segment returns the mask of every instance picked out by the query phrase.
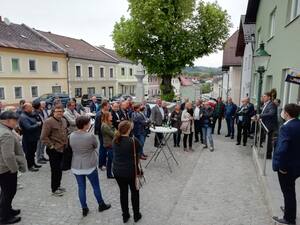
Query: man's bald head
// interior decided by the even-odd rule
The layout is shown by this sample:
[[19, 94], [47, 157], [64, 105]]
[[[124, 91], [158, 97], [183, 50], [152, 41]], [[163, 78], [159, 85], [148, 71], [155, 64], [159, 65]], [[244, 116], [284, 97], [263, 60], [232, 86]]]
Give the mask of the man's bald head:
[[22, 108], [24, 112], [31, 113], [33, 110], [32, 104], [28, 102], [27, 102], [23, 104]]

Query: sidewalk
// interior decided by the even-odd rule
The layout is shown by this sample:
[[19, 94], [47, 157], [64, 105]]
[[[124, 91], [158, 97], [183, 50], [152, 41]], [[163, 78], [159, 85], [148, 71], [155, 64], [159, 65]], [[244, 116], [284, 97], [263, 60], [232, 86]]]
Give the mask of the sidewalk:
[[[283, 214], [281, 210], [280, 211], [280, 206], [284, 206], [284, 202], [282, 193], [280, 187], [277, 175], [272, 169], [272, 162], [271, 160], [267, 160], [266, 171], [266, 176], [263, 176], [259, 168], [258, 163], [259, 162], [257, 156], [256, 151], [255, 153], [253, 149], [253, 159], [256, 166], [256, 172], [263, 190], [264, 196], [271, 215], [273, 216], [277, 216], [282, 217]], [[300, 181], [299, 178], [296, 182], [296, 194], [300, 194]], [[300, 224], [300, 219], [298, 213], [297, 220], [297, 224]], [[300, 198], [297, 198], [297, 205], [300, 206]]]

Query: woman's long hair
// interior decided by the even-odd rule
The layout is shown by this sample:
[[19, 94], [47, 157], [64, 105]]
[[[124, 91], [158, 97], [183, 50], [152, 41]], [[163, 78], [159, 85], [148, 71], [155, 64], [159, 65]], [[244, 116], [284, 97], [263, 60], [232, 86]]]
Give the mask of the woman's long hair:
[[130, 130], [132, 126], [132, 122], [128, 121], [129, 120], [125, 120], [121, 122], [120, 123], [118, 127], [118, 129], [115, 135], [114, 141], [116, 144], [120, 144], [120, 142], [121, 136], [126, 134]]
[[109, 111], [104, 111], [103, 113], [102, 111], [101, 118], [101, 122], [106, 124], [111, 125], [112, 124], [112, 120], [111, 122], [109, 118], [111, 114]]

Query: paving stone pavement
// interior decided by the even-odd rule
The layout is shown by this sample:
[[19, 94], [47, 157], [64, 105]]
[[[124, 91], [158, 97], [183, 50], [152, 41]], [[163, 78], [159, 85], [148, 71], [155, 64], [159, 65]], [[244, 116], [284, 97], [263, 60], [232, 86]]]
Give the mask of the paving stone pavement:
[[[151, 163], [145, 172], [147, 183], [140, 192], [141, 198], [141, 211], [144, 218], [137, 224], [150, 225], [259, 225], [266, 225], [270, 224], [268, 212], [259, 187], [251, 157], [251, 149], [243, 147], [238, 148], [233, 141], [226, 139], [222, 136], [215, 136], [216, 152], [203, 151], [200, 144], [194, 145], [195, 151], [187, 153], [178, 148], [172, 149], [180, 165], [171, 162], [174, 173], [170, 173], [166, 163], [161, 155], [156, 162]], [[122, 224], [121, 212], [119, 200], [119, 191], [115, 181], [106, 179], [105, 173], [100, 173], [101, 190], [105, 201], [112, 204], [112, 208], [102, 213], [97, 212], [97, 206], [90, 185], [87, 185], [87, 196], [90, 214], [83, 220], [77, 194], [77, 186], [74, 176], [69, 172], [63, 173], [62, 186], [67, 189], [67, 193], [62, 197], [58, 198], [51, 196], [50, 189], [50, 173], [49, 166], [45, 165], [38, 173], [24, 173], [18, 181], [24, 185], [24, 189], [18, 191], [14, 201], [14, 207], [22, 209], [22, 220], [21, 225], [116, 225]], [[147, 139], [145, 150], [149, 154], [153, 153], [153, 137]], [[131, 218], [128, 224], [134, 224]]]

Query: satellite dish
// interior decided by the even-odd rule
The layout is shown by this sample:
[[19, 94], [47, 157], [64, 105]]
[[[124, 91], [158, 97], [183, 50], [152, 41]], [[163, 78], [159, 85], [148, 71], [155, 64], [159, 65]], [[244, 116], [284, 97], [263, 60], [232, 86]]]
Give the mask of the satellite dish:
[[4, 18], [4, 22], [6, 25], [10, 25], [11, 22], [10, 22], [8, 18]]

